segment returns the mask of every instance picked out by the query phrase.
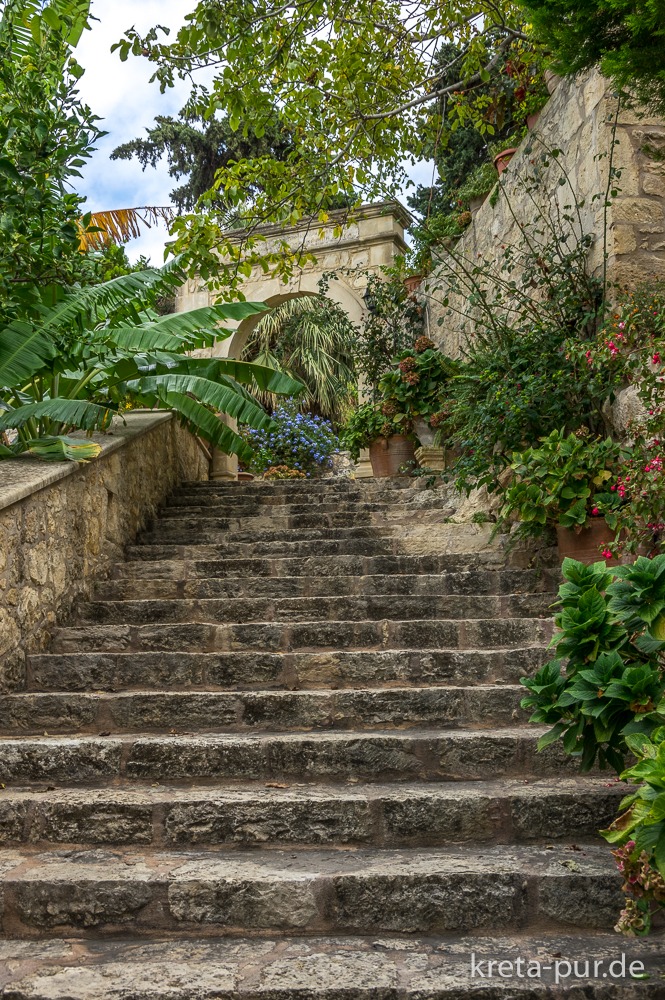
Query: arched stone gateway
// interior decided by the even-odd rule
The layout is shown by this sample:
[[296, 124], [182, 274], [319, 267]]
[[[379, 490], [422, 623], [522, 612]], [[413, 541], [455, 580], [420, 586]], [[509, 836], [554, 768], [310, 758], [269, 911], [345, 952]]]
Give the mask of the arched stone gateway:
[[[378, 274], [408, 249], [403, 234], [410, 217], [404, 207], [396, 200], [361, 206], [349, 219], [345, 210], [330, 213], [330, 219], [324, 224], [309, 219], [291, 228], [268, 226], [258, 230], [266, 240], [266, 250], [274, 248], [285, 239], [293, 250], [301, 248], [314, 257], [313, 261], [296, 270], [288, 281], [266, 275], [257, 266], [240, 287], [247, 301], [260, 301], [274, 307], [289, 298], [319, 294], [319, 281], [326, 274], [334, 273], [337, 277], [329, 283], [327, 296], [342, 307], [353, 323], [360, 323], [367, 309], [364, 296], [370, 274]], [[233, 336], [220, 341], [203, 353], [215, 357], [238, 358], [252, 329], [261, 317], [252, 316], [239, 323], [228, 323], [234, 331]], [[182, 311], [211, 304], [213, 297], [207, 288], [193, 278], [181, 287], [177, 297], [176, 310]], [[237, 461], [220, 453], [213, 458], [213, 478], [237, 478]], [[335, 229], [340, 226], [341, 234], [335, 235]]]

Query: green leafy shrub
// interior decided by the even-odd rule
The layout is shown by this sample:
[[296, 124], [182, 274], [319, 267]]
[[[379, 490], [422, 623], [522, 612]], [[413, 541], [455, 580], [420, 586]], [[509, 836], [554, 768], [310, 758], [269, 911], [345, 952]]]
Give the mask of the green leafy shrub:
[[[568, 434], [583, 428], [592, 436], [607, 436], [607, 406], [624, 380], [621, 369], [590, 366], [585, 352], [595, 344], [604, 309], [603, 277], [588, 273], [587, 256], [592, 241], [585, 229], [573, 186], [560, 161], [560, 149], [549, 149], [534, 138], [526, 150], [528, 167], [521, 186], [534, 205], [533, 217], [519, 225], [512, 242], [497, 246], [495, 254], [475, 258], [454, 247], [439, 263], [440, 284], [445, 288], [439, 324], [446, 324], [446, 313], [462, 317], [469, 332], [460, 368], [452, 382], [448, 406], [449, 414], [439, 436], [461, 454], [452, 473], [459, 489], [467, 490], [484, 485], [492, 492], [502, 488], [500, 477], [514, 452], [521, 452], [556, 429]], [[543, 199], [544, 177], [549, 185], [559, 182], [562, 199]], [[499, 183], [502, 198], [510, 202], [510, 191]]]
[[404, 261], [398, 259], [394, 268], [381, 277], [370, 275], [364, 297], [368, 310], [357, 333], [352, 349], [356, 369], [366, 391], [372, 400], [380, 398], [379, 381], [390, 365], [390, 360], [404, 350], [408, 350], [422, 333], [423, 325], [423, 310], [408, 293], [403, 283]]
[[299, 412], [295, 403], [287, 403], [275, 410], [269, 427], [258, 429], [248, 428], [244, 436], [253, 453], [249, 463], [250, 471], [264, 475], [270, 468], [285, 467], [303, 473], [308, 477], [331, 466], [333, 454], [339, 450], [339, 441], [330, 423], [323, 418]]
[[602, 561], [589, 566], [567, 558], [563, 564], [564, 583], [559, 590], [560, 610], [554, 619], [559, 630], [552, 642], [557, 655], [532, 678], [523, 678], [521, 682], [530, 693], [521, 704], [532, 711], [531, 721], [553, 727], [538, 742], [541, 748], [561, 738], [566, 752], [578, 756], [583, 770], [588, 770], [597, 759], [602, 767], [608, 764], [620, 772], [624, 766], [628, 735], [639, 733], [648, 736], [665, 721], [663, 658], [665, 627], [665, 555], [652, 560], [640, 556], [632, 565], [616, 567], [611, 573]]
[[515, 515], [519, 516], [521, 534], [538, 533], [551, 526], [556, 525], [574, 529], [584, 527], [591, 517], [604, 517], [610, 528], [617, 529], [623, 500], [615, 482], [622, 453], [621, 445], [607, 438], [590, 438], [574, 434], [566, 435], [561, 431], [555, 430], [541, 440], [538, 446], [513, 455], [510, 467], [514, 475], [513, 481], [506, 489], [501, 515], [503, 523]]
[[342, 448], [349, 451], [354, 461], [358, 460], [361, 450], [367, 447], [381, 436], [388, 437], [392, 434], [402, 433], [397, 426], [383, 414], [379, 403], [373, 402], [366, 402], [353, 411], [343, 428], [340, 435], [340, 444]]

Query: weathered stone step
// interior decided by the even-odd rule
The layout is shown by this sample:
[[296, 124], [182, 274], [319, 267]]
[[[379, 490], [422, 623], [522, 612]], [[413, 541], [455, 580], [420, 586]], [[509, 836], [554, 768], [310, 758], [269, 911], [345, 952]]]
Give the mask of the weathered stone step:
[[437, 595], [418, 594], [315, 597], [282, 597], [277, 586], [273, 597], [225, 598], [191, 598], [87, 601], [79, 606], [74, 618], [77, 623], [116, 624], [194, 623], [199, 622], [231, 623], [268, 622], [342, 622], [388, 619], [397, 614], [401, 620], [418, 619], [506, 619], [550, 617], [554, 595]]
[[528, 719], [518, 706], [525, 690], [520, 686], [439, 687], [300, 691], [192, 692], [137, 691], [116, 693], [27, 693], [0, 695], [0, 734], [24, 733], [125, 732], [170, 731], [175, 725], [179, 730], [228, 731], [292, 731], [316, 729], [342, 730], [443, 725], [454, 727], [510, 725]]
[[[148, 546], [132, 546], [128, 551], [128, 561], [114, 565], [112, 573], [114, 579], [205, 579], [273, 577], [317, 577], [322, 579], [332, 577], [439, 574], [451, 579], [451, 592], [480, 593], [486, 592], [482, 580], [499, 581], [505, 575], [507, 590], [490, 588], [489, 592], [535, 592], [539, 590], [557, 590], [560, 573], [546, 569], [542, 572], [497, 568], [496, 564], [483, 565], [483, 559], [496, 557], [494, 553], [451, 555], [434, 554], [408, 555], [395, 553], [373, 556], [346, 554], [328, 556], [221, 558], [215, 550], [200, 552], [200, 547], [170, 547], [168, 555], [160, 555]], [[534, 583], [524, 588], [515, 583], [523, 572], [531, 573]], [[541, 579], [542, 586], [535, 586], [536, 579]]]
[[157, 523], [154, 529], [140, 533], [137, 540], [139, 544], [177, 544], [182, 545], [197, 544], [202, 540], [207, 545], [229, 544], [235, 546], [252, 545], [260, 551], [266, 545], [302, 543], [310, 543], [315, 541], [334, 542], [379, 540], [392, 537], [392, 529], [367, 525], [300, 529], [292, 528], [274, 529], [270, 527], [253, 529], [249, 524], [239, 523], [239, 530], [233, 530], [228, 519], [181, 520], [173, 519]]
[[330, 495], [329, 493], [311, 494], [307, 496], [267, 494], [259, 497], [239, 496], [232, 494], [226, 496], [214, 493], [173, 493], [159, 509], [159, 517], [180, 517], [186, 510], [209, 517], [219, 510], [224, 517], [228, 511], [235, 510], [243, 517], [251, 510], [269, 517], [299, 514], [347, 514], [380, 513], [389, 515], [396, 511], [419, 510], [448, 510], [452, 507], [450, 498], [435, 490], [425, 490], [409, 496], [409, 503], [404, 503], [404, 494], [390, 491], [356, 496], [345, 494]]
[[[388, 493], [355, 497], [343, 495], [335, 497], [325, 493], [306, 497], [290, 496], [239, 497], [233, 495], [176, 493], [169, 497], [159, 511], [159, 517], [179, 517], [190, 512], [208, 517], [219, 511], [223, 518], [232, 511], [237, 511], [238, 516], [245, 517], [251, 510], [264, 517], [281, 517], [300, 514], [349, 514], [353, 516], [366, 513], [390, 515], [396, 512], [413, 510], [412, 504], [405, 504], [400, 494]], [[450, 498], [433, 491], [417, 494], [416, 505], [418, 510], [453, 510]]]
[[521, 780], [419, 784], [331, 785], [270, 787], [259, 783], [247, 783], [240, 787], [222, 785], [181, 787], [137, 785], [123, 788], [5, 789], [0, 798], [0, 843], [7, 845], [23, 844], [138, 844], [158, 847], [227, 846], [263, 846], [372, 845], [377, 847], [444, 846], [449, 843], [511, 843], [591, 836], [614, 819], [626, 785], [597, 778], [561, 778], [528, 782]]
[[437, 849], [265, 851], [209, 853], [144, 849], [32, 852], [9, 849], [2, 854], [4, 877], [3, 934], [12, 937], [57, 933], [103, 934], [131, 927], [133, 934], [167, 931], [227, 934], [235, 932], [400, 933], [436, 934], [477, 929], [545, 929], [572, 927], [610, 929], [622, 904], [621, 881], [606, 845], [592, 844], [572, 849], [562, 846], [485, 846], [480, 854], [473, 846]]
[[[442, 938], [352, 936], [266, 937], [162, 939], [80, 939], [0, 942], [0, 982], [5, 1000], [208, 1000], [460, 1000], [467, 997], [482, 1000], [552, 1000], [565, 997], [589, 1000], [663, 1000], [662, 974], [665, 970], [663, 934], [630, 940], [630, 947], [619, 948], [617, 934], [579, 930], [574, 936], [559, 929], [549, 935], [457, 936], [449, 934]], [[631, 979], [628, 973], [632, 963], [642, 964], [647, 980]], [[626, 954], [626, 976], [622, 976], [621, 951]]]
[[373, 497], [377, 494], [415, 495], [426, 490], [425, 484], [406, 477], [392, 477], [388, 479], [355, 480], [343, 479], [315, 479], [275, 482], [268, 484], [264, 482], [225, 482], [221, 481], [189, 482], [183, 483], [174, 491], [174, 495], [192, 494], [197, 495], [219, 494], [224, 496], [277, 497], [287, 495], [304, 496], [340, 497], [345, 496], [353, 498]]
[[484, 649], [532, 646], [549, 642], [554, 623], [549, 619], [520, 618], [516, 619], [407, 620], [331, 621], [231, 624], [92, 625], [56, 629], [52, 646], [54, 652], [190, 651], [217, 652], [252, 649], [261, 652], [358, 649]]
[[292, 689], [332, 687], [341, 688], [446, 684], [517, 683], [522, 676], [535, 673], [549, 655], [544, 645], [506, 650], [374, 650], [312, 653], [267, 653], [245, 652], [222, 653], [146, 652], [109, 654], [91, 653], [45, 654], [31, 656], [29, 662], [29, 688], [38, 691], [122, 690], [128, 688], [169, 688], [242, 689], [277, 687]]
[[486, 595], [540, 595], [547, 611], [556, 599], [556, 588], [553, 577], [530, 571], [507, 571], [503, 574], [495, 572], [389, 575], [265, 577], [158, 578], [136, 579], [126, 577], [96, 582], [93, 588], [93, 599], [97, 601], [199, 599], [212, 598], [325, 597], [387, 595], [461, 596], [470, 594], [477, 598]]
[[235, 542], [225, 534], [226, 542], [209, 543], [202, 532], [198, 541], [164, 542], [146, 540], [145, 535], [142, 544], [128, 545], [126, 552], [128, 559], [185, 559], [190, 558], [212, 560], [241, 558], [248, 559], [284, 556], [291, 557], [351, 555], [356, 557], [398, 554], [398, 541], [392, 537], [384, 537], [337, 539], [320, 539], [300, 541], [296, 538], [263, 542], [259, 545], [255, 541]]
[[101, 778], [177, 782], [194, 778], [218, 780], [342, 780], [353, 778], [382, 782], [396, 780], [482, 780], [490, 777], [538, 777], [576, 773], [577, 765], [556, 744], [537, 754], [537, 739], [545, 731], [532, 726], [484, 730], [426, 729], [400, 731], [221, 734], [133, 736], [102, 736], [0, 738], [0, 772], [6, 785], [37, 781], [59, 782], [70, 785], [93, 782]]

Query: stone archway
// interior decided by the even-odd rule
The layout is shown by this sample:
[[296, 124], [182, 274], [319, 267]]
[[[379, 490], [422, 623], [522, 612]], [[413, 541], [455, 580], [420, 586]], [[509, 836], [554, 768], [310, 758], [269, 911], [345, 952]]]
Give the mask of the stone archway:
[[[244, 280], [240, 288], [247, 301], [258, 301], [273, 306], [291, 298], [319, 294], [319, 282], [325, 274], [336, 274], [335, 279], [329, 282], [327, 296], [340, 305], [354, 324], [361, 323], [367, 309], [363, 296], [370, 276], [379, 274], [408, 248], [403, 235], [410, 216], [398, 201], [364, 205], [350, 216], [345, 210], [332, 213], [324, 225], [310, 219], [290, 228], [264, 227], [258, 231], [265, 237], [267, 250], [274, 249], [285, 240], [292, 249], [301, 248], [314, 258], [303, 267], [297, 269], [288, 281], [266, 275], [259, 266]], [[257, 315], [227, 326], [234, 333], [199, 354], [203, 356], [239, 358], [250, 332], [261, 318]], [[213, 300], [210, 291], [195, 278], [182, 286], [177, 295], [176, 310], [181, 311], [209, 305]], [[237, 461], [230, 457], [217, 454], [214, 459], [215, 478], [235, 478], [237, 474]]]

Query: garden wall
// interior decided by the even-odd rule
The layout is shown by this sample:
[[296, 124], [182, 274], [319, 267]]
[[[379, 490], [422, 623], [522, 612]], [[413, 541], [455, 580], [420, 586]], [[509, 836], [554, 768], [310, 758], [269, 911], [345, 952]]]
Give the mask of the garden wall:
[[[600, 273], [603, 262], [604, 203], [612, 141], [612, 124], [617, 120], [614, 166], [621, 170], [617, 196], [611, 199], [607, 214], [608, 279], [630, 287], [649, 278], [665, 279], [665, 121], [632, 111], [620, 111], [617, 118], [617, 101], [607, 80], [595, 70], [576, 78], [563, 79], [541, 113], [535, 131], [524, 140], [500, 180], [498, 199], [488, 198], [475, 215], [470, 226], [456, 245], [453, 253], [476, 265], [483, 260], [496, 260], [503, 244], [513, 243], [518, 235], [518, 223], [528, 223], [538, 215], [527, 179], [539, 168], [539, 155], [549, 149], [561, 149], [561, 154], [543, 169], [536, 197], [544, 207], [556, 199], [561, 207], [572, 200], [571, 187], [577, 201], [583, 203], [580, 212], [582, 231], [594, 237], [588, 261], [593, 271]], [[446, 267], [438, 267], [426, 284], [429, 335], [446, 354], [457, 356], [473, 324], [454, 310], [465, 311], [465, 299], [453, 295], [448, 308], [441, 302], [447, 293]], [[563, 171], [568, 176], [571, 186], [558, 184]]]
[[123, 548], [150, 518], [168, 493], [182, 480], [207, 480], [209, 462], [198, 442], [167, 412], [135, 411], [127, 414], [126, 425], [117, 420], [107, 435], [95, 435], [103, 450], [99, 458], [83, 466], [68, 462], [48, 464], [30, 457], [0, 462], [0, 691], [20, 689], [25, 683], [25, 654], [48, 647], [50, 626], [70, 609], [75, 599], [87, 593], [92, 579], [105, 575], [112, 563], [122, 558]]

